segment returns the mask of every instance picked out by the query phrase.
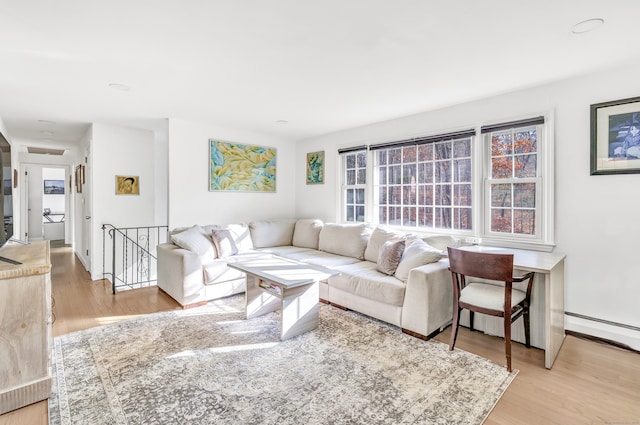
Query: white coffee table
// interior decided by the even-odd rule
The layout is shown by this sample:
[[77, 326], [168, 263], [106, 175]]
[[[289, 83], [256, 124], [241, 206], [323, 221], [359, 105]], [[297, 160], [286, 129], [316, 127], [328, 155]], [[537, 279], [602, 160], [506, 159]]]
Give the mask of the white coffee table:
[[319, 300], [319, 282], [340, 273], [329, 269], [274, 256], [242, 262], [228, 263], [229, 267], [245, 272], [247, 283], [245, 302], [246, 318], [250, 319], [280, 309], [281, 314], [281, 332], [280, 339], [284, 340], [316, 328], [318, 324]]

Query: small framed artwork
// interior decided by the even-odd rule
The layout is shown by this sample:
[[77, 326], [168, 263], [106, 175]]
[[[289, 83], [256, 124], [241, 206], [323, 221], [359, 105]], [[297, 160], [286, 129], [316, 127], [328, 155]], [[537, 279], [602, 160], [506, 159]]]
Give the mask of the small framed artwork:
[[116, 195], [139, 195], [139, 176], [116, 176]]
[[325, 158], [324, 151], [319, 151], [317, 152], [313, 152], [307, 153], [306, 162], [306, 184], [324, 184], [324, 168]]
[[44, 194], [64, 194], [64, 180], [44, 180]]
[[636, 97], [591, 105], [591, 175], [622, 174], [640, 173], [640, 97]]

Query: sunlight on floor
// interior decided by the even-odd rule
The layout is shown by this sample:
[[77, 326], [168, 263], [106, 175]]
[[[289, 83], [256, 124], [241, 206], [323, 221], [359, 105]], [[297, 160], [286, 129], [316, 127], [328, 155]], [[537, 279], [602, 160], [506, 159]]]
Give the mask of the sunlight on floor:
[[[240, 345], [221, 347], [215, 347], [198, 351], [206, 351], [214, 353], [226, 353], [242, 351], [264, 349], [271, 348], [278, 345], [278, 342], [271, 342], [269, 343], [263, 343], [244, 345]], [[187, 350], [167, 357], [169, 359], [195, 356], [197, 352], [193, 350]]]

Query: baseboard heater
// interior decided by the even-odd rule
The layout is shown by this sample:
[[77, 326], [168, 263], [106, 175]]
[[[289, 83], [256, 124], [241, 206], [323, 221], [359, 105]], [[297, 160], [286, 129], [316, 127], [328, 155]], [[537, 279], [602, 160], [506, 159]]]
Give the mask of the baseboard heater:
[[[573, 331], [565, 330], [565, 334], [604, 343], [623, 349], [638, 353], [640, 353], [639, 351], [625, 344], [615, 341], [595, 336]], [[635, 326], [592, 317], [576, 313], [568, 312], [565, 311], [565, 315], [581, 319], [600, 323], [616, 327], [623, 328], [635, 331], [640, 333], [640, 327]]]

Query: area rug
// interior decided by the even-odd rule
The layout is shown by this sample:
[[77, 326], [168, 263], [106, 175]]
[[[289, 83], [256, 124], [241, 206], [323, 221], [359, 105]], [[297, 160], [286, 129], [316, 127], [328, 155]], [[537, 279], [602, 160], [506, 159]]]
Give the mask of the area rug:
[[54, 338], [54, 378], [53, 394], [49, 401], [50, 425], [87, 424], [292, 424], [481, 424], [517, 374], [485, 359], [457, 349], [450, 353], [447, 345], [434, 341], [423, 341], [403, 334], [398, 328], [352, 312], [347, 312], [325, 305], [320, 307], [320, 323], [317, 329], [283, 342], [279, 341], [279, 316], [277, 312], [249, 320], [243, 320], [243, 296], [234, 296], [199, 308], [148, 315]]

